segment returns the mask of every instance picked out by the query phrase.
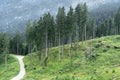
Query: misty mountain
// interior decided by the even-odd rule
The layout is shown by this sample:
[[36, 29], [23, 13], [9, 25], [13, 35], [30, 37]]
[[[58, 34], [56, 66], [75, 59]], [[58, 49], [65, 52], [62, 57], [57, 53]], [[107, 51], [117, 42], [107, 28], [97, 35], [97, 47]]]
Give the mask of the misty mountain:
[[95, 19], [96, 19], [98, 23], [104, 22], [106, 20], [110, 18], [114, 17], [114, 15], [115, 15], [117, 11], [120, 6], [118, 5], [120, 5], [120, 1], [116, 1], [114, 2], [109, 2], [105, 4], [102, 4], [95, 8], [90, 11], [90, 16]]
[[[58, 7], [63, 6], [65, 6], [66, 12], [68, 11], [70, 5], [72, 5], [74, 8], [78, 3], [82, 3], [86, 2], [88, 6], [90, 14], [94, 17], [95, 16], [97, 15], [95, 14], [102, 13], [99, 15], [106, 14], [110, 9], [110, 12], [114, 12], [113, 15], [116, 12], [118, 7], [119, 7], [120, 3], [120, 1], [118, 0], [106, 0], [108, 1], [104, 0], [74, 0], [76, 1], [72, 0], [0, 0], [0, 32], [4, 32], [13, 33], [19, 30], [20, 31], [24, 32], [25, 30], [25, 26], [27, 21], [30, 20], [35, 20], [39, 19], [40, 16], [46, 12], [50, 11], [54, 17], [56, 15], [58, 8]], [[109, 16], [107, 13], [108, 16], [105, 17], [109, 17]], [[105, 11], [107, 12], [102, 12]]]

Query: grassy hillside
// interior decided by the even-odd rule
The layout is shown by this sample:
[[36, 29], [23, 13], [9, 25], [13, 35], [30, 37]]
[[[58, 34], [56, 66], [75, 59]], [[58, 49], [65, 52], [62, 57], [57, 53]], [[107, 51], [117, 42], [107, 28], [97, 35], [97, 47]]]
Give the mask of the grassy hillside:
[[[80, 42], [79, 45], [79, 54], [75, 54], [75, 43], [71, 48], [71, 56], [68, 56], [68, 45], [65, 45], [64, 48], [64, 53], [61, 62], [58, 61], [58, 47], [56, 47], [52, 48], [52, 54], [49, 53], [48, 62], [48, 63], [47, 67], [44, 66], [43, 61], [44, 59], [39, 60], [39, 58], [38, 54], [34, 53], [29, 55], [24, 58], [25, 66], [27, 73], [24, 79], [22, 80], [120, 80], [120, 36], [107, 36], [109, 37], [104, 37], [86, 41], [87, 42]], [[41, 53], [39, 52], [38, 52], [36, 53]]]
[[7, 70], [5, 70], [5, 64], [4, 63], [0, 63], [0, 80], [9, 80], [15, 76], [19, 73], [19, 65], [18, 60], [11, 55], [8, 55], [8, 59]]

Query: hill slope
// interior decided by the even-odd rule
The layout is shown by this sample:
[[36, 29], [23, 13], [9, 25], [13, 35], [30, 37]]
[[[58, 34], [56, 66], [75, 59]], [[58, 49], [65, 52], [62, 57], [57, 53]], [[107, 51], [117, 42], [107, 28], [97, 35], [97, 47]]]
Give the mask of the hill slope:
[[[44, 59], [40, 59], [39, 55], [35, 53], [31, 54], [30, 54], [24, 58], [24, 61], [27, 74], [25, 78], [22, 80], [120, 80], [120, 58], [120, 36], [107, 36], [109, 37], [104, 37], [86, 41], [87, 42], [80, 42], [79, 45], [79, 54], [76, 55], [75, 52], [76, 51], [74, 46], [76, 45], [73, 42], [73, 47], [71, 47], [71, 56], [68, 56], [68, 45], [65, 45], [64, 48], [64, 55], [62, 58], [61, 62], [58, 61], [58, 47], [56, 47], [52, 48], [52, 54], [49, 53], [48, 61], [48, 65], [46, 66], [44, 66]], [[39, 53], [41, 52], [36, 52]]]
[[4, 63], [0, 63], [0, 80], [9, 80], [13, 77], [17, 75], [19, 72], [19, 65], [18, 60], [11, 55], [8, 55], [7, 69], [8, 70], [5, 70], [6, 68]]

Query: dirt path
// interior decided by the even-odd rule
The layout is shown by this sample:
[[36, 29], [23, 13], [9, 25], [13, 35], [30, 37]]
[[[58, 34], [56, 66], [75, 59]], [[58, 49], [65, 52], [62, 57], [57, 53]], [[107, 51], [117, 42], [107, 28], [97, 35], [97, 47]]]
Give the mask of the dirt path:
[[11, 79], [12, 80], [20, 80], [24, 77], [25, 73], [24, 63], [23, 60], [24, 56], [19, 56], [15, 55], [15, 56], [18, 60], [20, 65], [20, 71], [18, 75]]

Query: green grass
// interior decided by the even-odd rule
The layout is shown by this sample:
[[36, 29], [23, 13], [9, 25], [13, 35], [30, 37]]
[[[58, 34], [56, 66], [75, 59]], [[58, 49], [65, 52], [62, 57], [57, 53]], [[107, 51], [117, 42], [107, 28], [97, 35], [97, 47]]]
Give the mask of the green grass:
[[[22, 80], [120, 80], [120, 50], [119, 48], [117, 49], [113, 47], [117, 46], [115, 47], [120, 47], [120, 37], [119, 35], [117, 36], [109, 36], [86, 41], [82, 43], [81, 41], [79, 44], [79, 52], [77, 56], [75, 53], [75, 44], [73, 44], [73, 46], [71, 49], [71, 56], [69, 56], [67, 55], [68, 51], [68, 45], [65, 45], [64, 50], [64, 55], [60, 63], [58, 60], [58, 47], [56, 47], [52, 48], [52, 54], [49, 54], [50, 57], [48, 57], [49, 63], [48, 61], [48, 65], [46, 68], [43, 64], [43, 59], [39, 60], [39, 57], [37, 53], [39, 53], [40, 52], [34, 53], [29, 55], [24, 58], [25, 66], [27, 73], [24, 79]], [[87, 52], [86, 55], [84, 55], [82, 54], [86, 52]], [[82, 57], [85, 56], [87, 57]], [[91, 46], [92, 44], [92, 48]]]
[[0, 63], [0, 80], [9, 80], [15, 76], [19, 73], [19, 65], [18, 60], [11, 55], [8, 55], [8, 59], [7, 70], [5, 68], [5, 64], [4, 63]]

